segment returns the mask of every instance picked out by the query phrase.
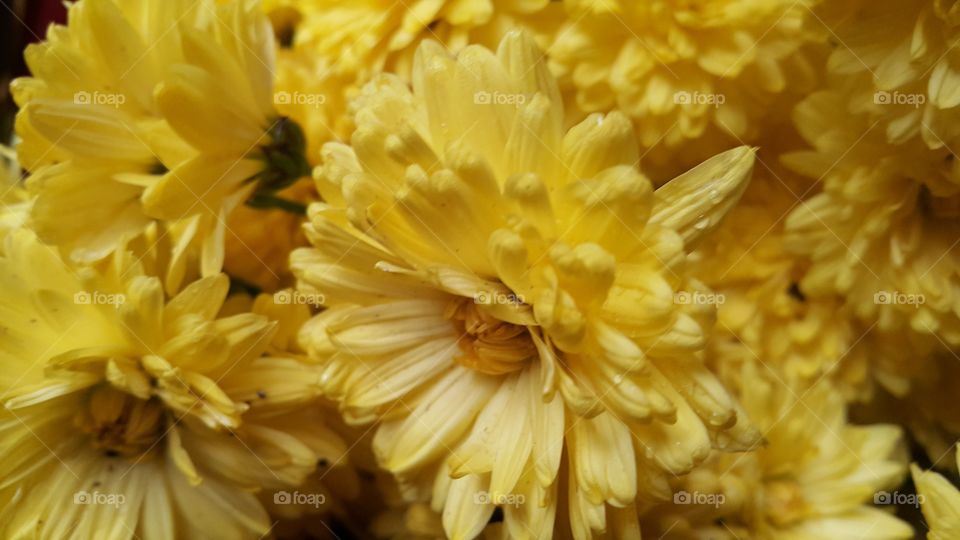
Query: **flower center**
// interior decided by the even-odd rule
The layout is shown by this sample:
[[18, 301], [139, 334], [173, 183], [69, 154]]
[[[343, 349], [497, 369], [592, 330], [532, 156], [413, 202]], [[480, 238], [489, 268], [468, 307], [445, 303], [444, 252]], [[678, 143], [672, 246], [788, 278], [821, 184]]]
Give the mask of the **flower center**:
[[456, 361], [463, 366], [491, 375], [501, 375], [522, 369], [538, 353], [526, 327], [502, 321], [489, 314], [471, 299], [459, 297], [449, 303], [445, 315], [453, 322], [461, 337], [458, 343], [462, 353], [456, 357]]
[[129, 458], [138, 457], [161, 448], [159, 444], [164, 432], [165, 409], [159, 400], [152, 398], [148, 400], [139, 399], [109, 386], [104, 385], [94, 389], [89, 397], [86, 407], [77, 413], [75, 424], [85, 433], [91, 436], [94, 447], [108, 457], [124, 456]]

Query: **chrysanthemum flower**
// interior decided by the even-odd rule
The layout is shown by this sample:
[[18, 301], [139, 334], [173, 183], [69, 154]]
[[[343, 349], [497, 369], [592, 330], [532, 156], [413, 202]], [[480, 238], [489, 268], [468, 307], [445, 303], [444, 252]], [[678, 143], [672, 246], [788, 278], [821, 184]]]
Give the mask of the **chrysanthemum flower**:
[[134, 4], [109, 0], [84, 0], [71, 5], [68, 25], [51, 27], [46, 42], [27, 48], [26, 58], [33, 77], [16, 80], [12, 90], [21, 108], [16, 126], [24, 141], [18, 147], [23, 164], [31, 173], [30, 190], [37, 198], [31, 214], [32, 225], [44, 241], [66, 248], [75, 260], [90, 262], [106, 256], [126, 238], [140, 233], [155, 219], [179, 228], [175, 258], [184, 258], [187, 246], [198, 246], [203, 275], [214, 275], [222, 268], [226, 222], [232, 210], [250, 198], [265, 197], [306, 173], [303, 134], [295, 123], [274, 113], [272, 87], [274, 42], [269, 25], [256, 2], [236, 1], [226, 3], [153, 0]]
[[738, 455], [717, 453], [678, 483], [680, 488], [671, 504], [652, 508], [644, 518], [644, 532], [663, 539], [722, 539], [751, 538], [769, 540], [805, 540], [863, 538], [891, 540], [914, 538], [910, 526], [882, 509], [870, 506], [875, 501], [884, 502], [884, 490], [893, 490], [900, 482], [906, 470], [905, 452], [900, 448], [901, 430], [893, 425], [854, 426], [847, 423], [843, 398], [826, 380], [806, 389], [786, 387], [770, 369], [755, 363], [746, 365], [740, 379], [738, 394], [745, 410], [763, 431], [766, 444], [752, 452]]
[[[665, 477], [689, 470], [713, 448], [745, 448], [757, 435], [738, 413], [738, 406], [696, 357], [712, 321], [713, 305], [683, 299], [709, 292], [684, 276], [685, 251], [713, 228], [739, 197], [751, 172], [754, 151], [743, 147], [721, 154], [656, 191], [637, 169], [637, 146], [629, 120], [621, 114], [595, 115], [564, 133], [564, 113], [557, 86], [532, 38], [514, 32], [505, 37], [496, 54], [477, 46], [466, 47], [454, 61], [437, 42], [422, 43], [414, 65], [413, 92], [396, 77], [384, 76], [367, 86], [357, 104], [357, 128], [350, 145], [328, 144], [320, 192], [341, 190], [344, 207], [312, 205], [307, 233], [315, 248], [295, 251], [290, 262], [304, 292], [323, 293], [328, 307], [301, 330], [303, 346], [324, 362], [324, 387], [352, 422], [381, 421], [373, 445], [383, 467], [401, 477], [411, 497], [431, 497], [449, 536], [466, 539], [481, 532], [496, 506], [502, 506], [509, 535], [550, 536], [555, 519], [580, 539], [605, 530], [613, 535], [637, 528], [632, 503], [638, 497], [670, 496]], [[521, 496], [527, 504], [510, 505]]]
[[831, 72], [856, 81], [873, 105], [872, 110], [880, 124], [877, 129], [885, 132], [891, 141], [901, 142], [914, 137], [921, 137], [930, 149], [940, 149], [953, 146], [960, 138], [960, 70], [954, 48], [960, 23], [955, 4], [939, 0], [919, 0], [911, 2], [854, 0], [850, 2], [824, 2], [818, 10], [818, 16], [829, 28], [834, 40], [839, 42], [830, 57], [827, 67]]
[[[960, 537], [960, 514], [958, 510], [960, 506], [960, 491], [945, 478], [936, 472], [928, 471], [923, 471], [915, 464], [911, 464], [911, 472], [919, 497], [915, 500], [920, 503], [923, 515], [929, 530], [926, 537], [929, 540], [950, 540]], [[960, 448], [958, 448], [956, 461], [960, 467]]]
[[282, 40], [291, 47], [315, 52], [329, 61], [331, 70], [340, 73], [356, 73], [367, 79], [385, 70], [393, 70], [409, 73], [417, 45], [424, 39], [438, 40], [453, 50], [458, 50], [470, 43], [496, 44], [504, 33], [517, 27], [519, 22], [533, 22], [531, 15], [549, 9], [549, 0], [514, 2], [481, 0], [451, 1], [412, 0], [408, 2], [392, 2], [384, 0], [362, 0], [347, 3], [334, 0], [309, 0], [304, 2], [285, 0], [268, 0], [263, 4]]
[[803, 102], [796, 111], [796, 123], [814, 149], [785, 155], [787, 164], [812, 178], [822, 179], [822, 191], [798, 206], [787, 219], [786, 243], [793, 252], [808, 256], [813, 264], [802, 280], [802, 290], [812, 295], [841, 295], [860, 318], [886, 332], [910, 331], [939, 339], [951, 345], [960, 344], [960, 249], [956, 241], [960, 236], [960, 175], [949, 149], [931, 149], [917, 137], [894, 144], [879, 124], [882, 116], [871, 112], [885, 105], [873, 103], [872, 93], [856, 91], [856, 83], [846, 90], [819, 91]]
[[[313, 471], [319, 459], [337, 460], [328, 441], [336, 437], [306, 408], [318, 395], [316, 372], [293, 357], [261, 355], [272, 346], [276, 323], [252, 312], [217, 318], [229, 284], [224, 274], [192, 283], [167, 301], [158, 278], [144, 276], [127, 252], [118, 252], [98, 269], [68, 267], [53, 248], [41, 245], [32, 234], [22, 230], [9, 235], [0, 262], [0, 292], [4, 298], [0, 328], [0, 393], [4, 406], [0, 420], [0, 536], [51, 538], [140, 538], [207, 537], [256, 538], [268, 532], [271, 523], [255, 492], [298, 485]], [[305, 426], [304, 415], [313, 419]]]
[[788, 124], [790, 109], [816, 81], [815, 55], [803, 50], [806, 43], [820, 41], [808, 10], [816, 1], [800, 0], [695, 1], [657, 0], [639, 2], [628, 0], [565, 0], [566, 22], [556, 33], [556, 40], [549, 48], [552, 68], [571, 89], [568, 106], [588, 113], [619, 109], [634, 120], [641, 145], [646, 148], [645, 167], [674, 173], [740, 141], [756, 142], [760, 133], [780, 134], [779, 123]]
[[952, 51], [958, 20], [950, 4], [933, 1], [824, 3], [820, 16], [840, 43], [829, 59], [828, 67], [834, 74], [831, 89], [812, 95], [798, 108], [794, 120], [814, 150], [786, 156], [789, 164], [809, 176], [823, 180], [823, 191], [798, 209], [788, 222], [792, 247], [815, 262], [805, 284], [813, 294], [838, 293], [844, 295], [860, 317], [885, 329], [909, 328], [920, 334], [931, 334], [951, 345], [960, 344], [960, 315], [956, 310], [960, 280], [960, 251], [955, 241], [960, 235], [960, 176], [952, 149], [960, 142], [957, 120], [960, 102], [960, 80]]
[[424, 39], [438, 40], [454, 52], [473, 42], [495, 48], [502, 35], [511, 29], [528, 28], [546, 36], [561, 21], [562, 9], [546, 0], [515, 1], [463, 0], [453, 1], [411, 0], [403, 2], [380, 0], [358, 0], [347, 2], [332, 0], [267, 0], [263, 7], [270, 17], [281, 48], [278, 56], [277, 89], [284, 101], [278, 108], [302, 125], [308, 134], [312, 158], [320, 156], [313, 151], [329, 140], [348, 140], [354, 127], [348, 104], [362, 86], [378, 73], [391, 72], [409, 80], [415, 48]]
[[923, 371], [925, 364], [919, 361], [905, 362], [904, 357], [921, 357], [931, 351], [933, 343], [899, 332], [885, 332], [857, 319], [839, 295], [810, 296], [800, 286], [809, 264], [785, 250], [785, 218], [801, 204], [802, 179], [793, 178], [785, 171], [777, 170], [772, 178], [765, 175], [754, 182], [708, 242], [703, 243], [691, 256], [690, 271], [719, 295], [717, 324], [709, 345], [711, 369], [718, 372], [738, 372], [744, 364], [759, 360], [777, 369], [783, 378], [798, 384], [810, 384], [824, 377], [829, 378], [848, 400], [869, 401], [878, 385], [894, 394], [902, 396], [909, 391], [910, 379]]

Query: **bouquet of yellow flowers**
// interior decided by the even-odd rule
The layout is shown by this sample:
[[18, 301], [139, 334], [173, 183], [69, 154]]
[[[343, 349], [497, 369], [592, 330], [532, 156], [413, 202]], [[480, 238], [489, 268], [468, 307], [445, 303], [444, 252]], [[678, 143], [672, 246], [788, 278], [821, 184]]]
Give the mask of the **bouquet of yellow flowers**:
[[949, 0], [79, 0], [67, 5], [67, 18], [22, 51], [29, 74], [10, 82], [16, 124], [0, 162], [0, 539], [576, 539], [765, 540], [960, 539], [957, 443], [960, 433], [960, 195], [960, 3]]

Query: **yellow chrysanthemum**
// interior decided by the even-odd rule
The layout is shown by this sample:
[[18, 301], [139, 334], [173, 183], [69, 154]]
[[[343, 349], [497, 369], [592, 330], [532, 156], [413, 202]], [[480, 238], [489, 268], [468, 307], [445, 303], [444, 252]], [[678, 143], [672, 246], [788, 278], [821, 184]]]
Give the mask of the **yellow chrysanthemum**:
[[259, 538], [270, 529], [270, 521], [255, 492], [298, 485], [313, 471], [319, 459], [336, 460], [343, 445], [309, 406], [318, 397], [317, 373], [293, 356], [262, 356], [263, 351], [277, 351], [284, 343], [274, 339], [276, 323], [252, 312], [217, 318], [229, 284], [224, 274], [198, 280], [167, 301], [158, 278], [143, 276], [133, 258], [120, 251], [98, 269], [68, 267], [53, 249], [40, 244], [32, 234], [21, 230], [8, 236], [0, 261], [0, 292], [4, 299], [0, 319], [0, 392], [4, 406], [0, 411], [0, 536], [22, 538]]
[[960, 257], [955, 240], [960, 236], [960, 177], [952, 150], [960, 141], [957, 121], [960, 102], [960, 77], [953, 49], [959, 19], [956, 6], [936, 0], [913, 2], [868, 2], [823, 3], [821, 16], [839, 43], [826, 66], [834, 73], [831, 89], [810, 96], [796, 111], [795, 122], [813, 149], [785, 157], [792, 167], [823, 182], [823, 191], [798, 209], [788, 222], [790, 245], [799, 253], [812, 257], [814, 265], [804, 283], [813, 294], [841, 293], [861, 318], [885, 330], [898, 331], [908, 328], [920, 334], [933, 335], [951, 345], [960, 344], [960, 315], [956, 310], [960, 280]]
[[312, 51], [326, 58], [332, 72], [360, 75], [364, 80], [386, 70], [410, 74], [415, 49], [424, 38], [440, 41], [452, 50], [459, 50], [471, 42], [495, 46], [503, 34], [519, 26], [520, 21], [533, 23], [531, 15], [549, 9], [550, 0], [526, 0], [521, 2], [501, 0], [413, 0], [409, 2], [392, 2], [388, 0], [362, 0], [347, 3], [334, 0], [309, 0], [305, 2], [286, 0], [267, 0], [264, 5], [284, 41], [292, 48]]
[[784, 247], [784, 220], [793, 209], [801, 205], [802, 185], [781, 170], [755, 181], [708, 242], [703, 244], [691, 257], [691, 271], [718, 294], [718, 322], [709, 346], [711, 367], [719, 373], [738, 372], [742, 365], [760, 360], [778, 370], [786, 380], [808, 385], [824, 377], [831, 379], [848, 400], [869, 401], [877, 383], [890, 392], [901, 396], [909, 390], [910, 378], [923, 371], [924, 362], [903, 360], [910, 357], [922, 358], [931, 351], [932, 343], [895, 332], [888, 334], [858, 320], [836, 295], [807, 296], [800, 285], [809, 265], [792, 255]]
[[858, 81], [858, 90], [869, 91], [865, 101], [854, 104], [856, 110], [864, 108], [867, 99], [872, 105], [873, 120], [880, 123], [877, 129], [884, 131], [890, 140], [898, 143], [919, 136], [930, 149], [952, 148], [960, 138], [960, 68], [955, 48], [960, 21], [960, 10], [955, 3], [941, 0], [919, 0], [911, 2], [854, 0], [849, 2], [826, 2], [821, 5], [819, 17], [829, 28], [834, 40], [839, 42], [829, 59], [827, 69], [845, 78]]
[[[478, 46], [467, 47], [454, 59], [435, 41], [421, 44], [414, 65], [413, 92], [398, 78], [384, 75], [366, 87], [357, 104], [357, 128], [350, 145], [328, 143], [320, 192], [341, 191], [344, 209], [321, 203], [311, 207], [308, 235], [315, 248], [295, 251], [290, 262], [304, 292], [324, 294], [328, 308], [304, 327], [300, 336], [306, 349], [324, 363], [324, 388], [352, 422], [381, 421], [373, 444], [381, 464], [404, 482], [410, 498], [431, 498], [450, 537], [467, 538], [478, 535], [497, 506], [503, 507], [506, 529], [512, 536], [549, 536], [556, 519], [581, 539], [604, 531], [615, 536], [637, 528], [631, 503], [639, 496], [669, 496], [666, 476], [689, 470], [713, 448], [745, 448], [757, 435], [738, 413], [738, 407], [697, 357], [711, 323], [713, 306], [675, 301], [677, 291], [707, 294], [700, 284], [683, 276], [686, 250], [713, 228], [746, 188], [754, 151], [742, 147], [717, 156], [656, 191], [637, 169], [637, 146], [629, 120], [621, 114], [594, 115], [565, 133], [560, 93], [531, 37], [511, 32], [495, 53]], [[524, 497], [528, 504], [510, 506], [511, 497]]]
[[561, 20], [559, 6], [550, 6], [549, 0], [527, 0], [520, 2], [509, 0], [413, 0], [402, 2], [383, 0], [359, 0], [348, 2], [333, 0], [271, 0], [264, 3], [282, 47], [278, 56], [277, 83], [279, 109], [302, 125], [308, 134], [311, 159], [318, 158], [321, 145], [329, 140], [348, 140], [354, 127], [347, 104], [364, 84], [381, 72], [393, 72], [408, 81], [415, 49], [424, 38], [438, 40], [455, 52], [472, 42], [493, 48], [507, 31], [522, 27], [538, 30], [545, 35]]
[[[926, 538], [930, 540], [953, 540], [960, 537], [960, 491], [945, 478], [936, 472], [928, 471], [923, 471], [915, 464], [911, 464], [911, 471], [913, 479], [916, 485], [918, 494], [922, 499], [918, 497], [928, 530]], [[960, 467], [960, 447], [957, 447], [957, 463]]]
[[45, 43], [28, 47], [25, 58], [34, 77], [15, 80], [13, 94], [21, 107], [16, 126], [24, 141], [18, 146], [23, 165], [33, 174], [28, 185], [37, 198], [31, 213], [31, 223], [44, 241], [66, 248], [75, 260], [87, 262], [100, 259], [157, 219], [179, 229], [175, 258], [184, 258], [187, 246], [197, 246], [204, 275], [215, 275], [223, 265], [226, 222], [233, 209], [249, 199], [261, 200], [306, 173], [303, 133], [295, 123], [274, 113], [272, 87], [274, 43], [268, 22], [255, 1], [239, 0], [218, 5], [214, 0], [125, 2], [86, 0], [70, 5], [68, 25], [51, 27]]
[[810, 96], [796, 111], [796, 123], [814, 149], [785, 155], [786, 163], [814, 179], [822, 179], [823, 190], [797, 207], [787, 219], [787, 248], [810, 258], [813, 264], [802, 280], [802, 290], [814, 296], [841, 295], [858, 317], [885, 332], [911, 331], [928, 336], [933, 335], [951, 345], [960, 344], [960, 260], [956, 242], [960, 235], [960, 177], [949, 149], [931, 149], [918, 138], [894, 143], [879, 125], [882, 114], [873, 112], [886, 106], [873, 103], [873, 95], [855, 83], [846, 91], [823, 91]]
[[620, 109], [634, 120], [642, 147], [649, 148], [645, 163], [674, 173], [740, 141], [770, 143], [757, 137], [762, 133], [778, 138], [783, 130], [777, 126], [789, 123], [789, 110], [817, 80], [815, 54], [805, 50], [806, 43], [819, 42], [822, 30], [809, 11], [815, 0], [736, 0], [706, 1], [651, 0], [640, 2], [628, 0], [565, 0], [567, 19], [549, 50], [553, 68], [572, 88], [571, 105], [587, 113]]
[[762, 540], [880, 539], [889, 540], [914, 538], [910, 526], [885, 511], [870, 506], [874, 501], [885, 502], [884, 495], [899, 484], [906, 470], [905, 452], [900, 448], [901, 431], [893, 425], [854, 426], [847, 423], [842, 395], [825, 381], [806, 389], [790, 389], [770, 370], [755, 363], [746, 365], [740, 379], [738, 394], [745, 410], [763, 431], [766, 444], [752, 452], [739, 455], [718, 453], [677, 483], [680, 490], [675, 494], [673, 504], [652, 508], [644, 519], [644, 532], [655, 538], [733, 540], [741, 537]]

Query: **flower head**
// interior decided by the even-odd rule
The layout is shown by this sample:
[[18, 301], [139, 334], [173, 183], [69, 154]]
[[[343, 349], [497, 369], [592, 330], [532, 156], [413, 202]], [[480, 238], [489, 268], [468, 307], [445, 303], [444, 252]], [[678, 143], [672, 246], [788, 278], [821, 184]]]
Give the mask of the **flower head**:
[[849, 83], [847, 94], [860, 102], [853, 105], [858, 109], [869, 109], [878, 124], [877, 128], [893, 142], [903, 142], [915, 137], [920, 138], [931, 150], [951, 147], [960, 137], [957, 121], [960, 110], [960, 78], [954, 46], [960, 22], [955, 5], [939, 0], [923, 0], [905, 3], [888, 0], [869, 2], [858, 0], [841, 4], [825, 3], [817, 10], [821, 19], [841, 46], [834, 49], [828, 60], [827, 69]]
[[787, 221], [789, 248], [814, 262], [804, 284], [812, 294], [841, 294], [861, 319], [888, 331], [905, 331], [933, 337], [953, 346], [960, 342], [960, 321], [954, 308], [960, 300], [955, 293], [960, 279], [960, 258], [955, 241], [959, 234], [957, 218], [960, 213], [960, 176], [952, 149], [960, 142], [956, 119], [960, 104], [959, 84], [952, 45], [959, 20], [950, 4], [932, 0], [907, 3], [900, 2], [824, 4], [818, 14], [842, 46], [835, 49], [826, 64], [832, 75], [829, 87], [808, 97], [795, 109], [794, 122], [812, 149], [784, 155], [786, 163], [799, 172], [822, 181], [822, 191], [797, 208]]
[[5, 300], [0, 331], [0, 400], [0, 473], [4, 536], [20, 534], [53, 537], [92, 537], [111, 527], [110, 537], [192, 537], [212, 530], [238, 538], [257, 537], [269, 531], [269, 518], [255, 494], [258, 489], [288, 487], [303, 482], [321, 457], [334, 460], [324, 439], [337, 437], [316, 420], [309, 429], [290, 413], [315, 401], [319, 390], [308, 366], [291, 356], [265, 356], [277, 324], [256, 313], [217, 317], [229, 286], [223, 274], [198, 280], [167, 300], [158, 278], [144, 276], [131, 256], [119, 251], [98, 269], [73, 267], [63, 262], [52, 248], [41, 245], [31, 233], [19, 231], [10, 235], [0, 258], [0, 289]]
[[799, 205], [786, 220], [786, 246], [794, 253], [808, 256], [812, 264], [801, 285], [810, 295], [841, 295], [857, 316], [884, 331], [906, 331], [938, 338], [948, 344], [960, 343], [960, 318], [955, 310], [960, 279], [960, 255], [955, 244], [960, 232], [956, 217], [960, 202], [960, 180], [949, 149], [931, 149], [918, 138], [896, 144], [879, 128], [880, 118], [868, 110], [858, 111], [868, 95], [829, 90], [813, 94], [796, 109], [796, 122], [813, 149], [785, 155], [788, 165], [813, 178], [822, 179], [822, 190]]
[[708, 363], [713, 371], [735, 378], [744, 364], [759, 361], [777, 370], [781, 377], [798, 385], [808, 385], [827, 377], [848, 400], [869, 401], [879, 386], [901, 397], [909, 388], [911, 379], [924, 371], [926, 364], [922, 362], [903, 362], [904, 357], [921, 357], [932, 349], [932, 340], [898, 332], [886, 332], [859, 320], [841, 296], [834, 294], [810, 295], [803, 286], [809, 263], [791, 254], [785, 247], [785, 218], [802, 203], [803, 181], [779, 169], [773, 178], [758, 178], [712, 236], [693, 253], [690, 259], [691, 272], [722, 297], [716, 327], [709, 344]]
[[[637, 169], [637, 146], [629, 120], [621, 114], [595, 115], [566, 131], [558, 88], [532, 38], [515, 32], [504, 38], [496, 53], [477, 46], [465, 47], [454, 60], [435, 42], [422, 43], [415, 59], [413, 91], [394, 76], [379, 77], [359, 96], [351, 145], [327, 144], [319, 191], [340, 196], [344, 206], [312, 205], [307, 233], [315, 248], [295, 251], [290, 262], [304, 292], [322, 292], [329, 307], [301, 330], [302, 345], [324, 364], [324, 388], [353, 422], [381, 421], [373, 444], [381, 464], [408, 485], [408, 494], [432, 492], [448, 535], [470, 538], [480, 532], [496, 506], [503, 506], [508, 531], [548, 534], [559, 511], [579, 537], [605, 528], [606, 517], [629, 529], [629, 513], [604, 508], [629, 506], [638, 496], [668, 496], [665, 474], [688, 471], [713, 448], [744, 448], [756, 435], [738, 414], [738, 407], [697, 358], [712, 319], [713, 306], [681, 299], [709, 292], [684, 272], [686, 251], [714, 227], [743, 191], [754, 159], [752, 149], [740, 148], [719, 155], [656, 191]], [[509, 506], [514, 495], [537, 503]], [[559, 488], [569, 489], [558, 508]]]
[[44, 241], [66, 248], [74, 260], [89, 262], [101, 259], [156, 219], [179, 230], [174, 259], [185, 259], [187, 247], [197, 247], [204, 276], [215, 275], [223, 264], [227, 218], [238, 204], [286, 186], [307, 172], [302, 131], [295, 123], [273, 112], [272, 78], [274, 45], [269, 27], [256, 2], [155, 1], [135, 5], [111, 0], [87, 0], [70, 6], [68, 25], [51, 27], [47, 41], [27, 48], [26, 59], [33, 76], [15, 81], [12, 90], [21, 109], [17, 119], [20, 158], [32, 175], [29, 186], [36, 198], [30, 222]]
[[507, 30], [524, 27], [536, 31], [546, 39], [560, 20], [560, 6], [543, 0], [521, 2], [480, 0], [452, 1], [415, 0], [400, 2], [377, 0], [358, 0], [347, 2], [332, 0], [293, 1], [289, 0], [271, 0], [264, 3], [282, 47], [278, 55], [277, 90], [282, 102], [277, 108], [303, 126], [309, 136], [311, 160], [317, 158], [322, 144], [331, 140], [348, 140], [354, 126], [348, 103], [367, 82], [380, 73], [391, 72], [406, 80], [410, 78], [415, 49], [425, 39], [437, 40], [453, 51], [460, 50], [470, 42], [494, 48]]
[[816, 83], [815, 53], [806, 49], [809, 44], [821, 41], [809, 10], [816, 1], [764, 0], [687, 1], [669, 0], [633, 1], [627, 0], [591, 1], [565, 0], [566, 18], [549, 49], [552, 66], [570, 88], [570, 108], [589, 113], [619, 108], [635, 122], [640, 144], [647, 149], [646, 164], [674, 173], [740, 141], [757, 142], [761, 134], [770, 133], [770, 138], [779, 137], [789, 120], [789, 109]]
[[825, 380], [809, 387], [786, 387], [775, 372], [755, 362], [745, 365], [736, 385], [745, 410], [763, 431], [766, 444], [752, 452], [740, 455], [716, 453], [702, 465], [678, 482], [680, 489], [671, 504], [652, 508], [645, 518], [643, 531], [668, 539], [718, 538], [810, 539], [866, 536], [891, 540], [913, 538], [913, 532], [909, 525], [883, 510], [869, 506], [875, 502], [885, 503], [883, 495], [898, 485], [906, 470], [905, 455], [900, 447], [901, 431], [894, 425], [855, 426], [848, 424], [842, 395]]

